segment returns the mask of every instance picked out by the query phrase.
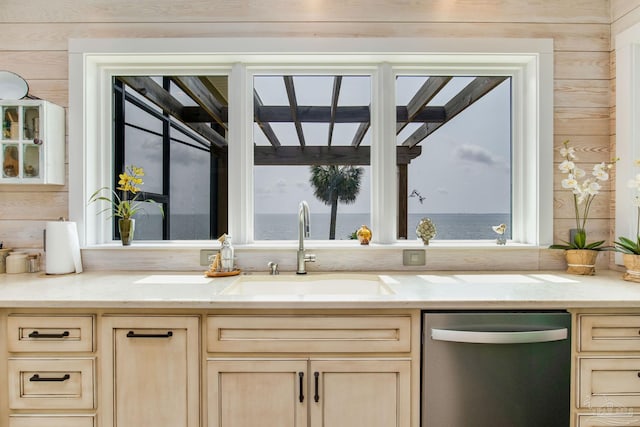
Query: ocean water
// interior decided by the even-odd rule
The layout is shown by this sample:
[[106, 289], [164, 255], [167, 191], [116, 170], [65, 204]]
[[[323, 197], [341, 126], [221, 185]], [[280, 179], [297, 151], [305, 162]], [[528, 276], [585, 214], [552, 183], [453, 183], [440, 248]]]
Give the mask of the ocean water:
[[[510, 214], [498, 213], [491, 213], [487, 214], [410, 214], [408, 220], [408, 239], [417, 239], [415, 232], [416, 227], [422, 218], [430, 217], [436, 227], [437, 235], [433, 240], [472, 240], [495, 239], [496, 235], [491, 226], [503, 223], [507, 224], [507, 238], [511, 238]], [[293, 240], [298, 238], [297, 214], [257, 214], [255, 220], [255, 240]], [[363, 224], [370, 226], [371, 222], [368, 214], [338, 214], [336, 224], [336, 240], [346, 239]], [[312, 214], [310, 218], [310, 239], [324, 240], [329, 238], [330, 214]]]
[[[420, 220], [425, 217], [431, 218], [436, 227], [437, 235], [433, 240], [470, 240], [495, 239], [496, 235], [490, 227], [502, 223], [507, 224], [507, 238], [511, 238], [510, 214], [491, 213], [489, 214], [410, 214], [408, 220], [408, 240], [417, 239], [415, 229]], [[257, 214], [255, 218], [255, 240], [294, 240], [298, 238], [297, 214]], [[171, 240], [209, 240], [208, 217], [203, 215], [171, 215]], [[336, 240], [348, 240], [350, 235], [364, 224], [370, 226], [371, 222], [368, 214], [342, 214], [338, 213], [336, 227]], [[161, 236], [161, 217], [150, 215], [137, 221], [135, 235], [135, 240], [155, 240]], [[310, 218], [310, 239], [325, 240], [329, 238], [330, 214], [312, 214]]]

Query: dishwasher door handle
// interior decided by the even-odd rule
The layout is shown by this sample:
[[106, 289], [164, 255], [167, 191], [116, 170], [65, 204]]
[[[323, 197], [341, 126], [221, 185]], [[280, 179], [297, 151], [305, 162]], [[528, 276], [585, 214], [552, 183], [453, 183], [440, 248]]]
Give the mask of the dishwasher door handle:
[[431, 328], [431, 337], [433, 340], [454, 342], [467, 343], [492, 344], [519, 344], [547, 342], [565, 340], [568, 336], [568, 332], [567, 328], [543, 330], [508, 332], [481, 331], [455, 330]]

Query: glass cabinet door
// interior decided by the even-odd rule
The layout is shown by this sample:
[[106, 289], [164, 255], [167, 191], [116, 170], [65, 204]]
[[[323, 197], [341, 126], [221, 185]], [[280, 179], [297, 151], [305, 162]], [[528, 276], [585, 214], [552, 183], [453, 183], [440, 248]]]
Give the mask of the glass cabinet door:
[[37, 106], [24, 106], [23, 109], [23, 140], [30, 140], [37, 144], [41, 143], [40, 142], [40, 108]]
[[32, 143], [25, 143], [23, 147], [24, 147], [23, 158], [23, 177], [28, 178], [39, 178], [40, 174], [40, 146]]
[[18, 177], [19, 173], [19, 150], [17, 144], [2, 144], [2, 174], [3, 178], [13, 178]]
[[19, 132], [19, 120], [18, 107], [14, 106], [6, 106], [2, 108], [3, 125], [2, 140], [12, 140], [14, 141], [20, 139]]

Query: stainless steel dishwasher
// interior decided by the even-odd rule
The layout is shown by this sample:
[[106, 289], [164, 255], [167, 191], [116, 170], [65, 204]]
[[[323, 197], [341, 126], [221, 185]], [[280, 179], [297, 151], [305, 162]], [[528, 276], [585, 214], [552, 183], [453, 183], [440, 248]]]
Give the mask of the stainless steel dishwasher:
[[570, 315], [565, 312], [423, 312], [422, 413], [422, 427], [567, 427], [570, 423]]

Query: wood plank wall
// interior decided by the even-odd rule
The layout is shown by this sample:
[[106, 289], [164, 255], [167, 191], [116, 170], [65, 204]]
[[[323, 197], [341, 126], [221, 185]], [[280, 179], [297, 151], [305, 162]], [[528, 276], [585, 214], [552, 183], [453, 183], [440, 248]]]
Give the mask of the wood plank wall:
[[[621, 26], [628, 21], [640, 21], [639, 0], [539, 0], [534, 2], [523, 0], [421, 0], [245, 0], [232, 2], [224, 0], [138, 0], [134, 2], [127, 0], [3, 0], [0, 10], [0, 68], [18, 73], [28, 80], [31, 94], [68, 107], [68, 85], [67, 43], [69, 38], [128, 37], [304, 36], [323, 37], [492, 37], [553, 38], [555, 54], [554, 101], [556, 164], [561, 160], [558, 151], [565, 138], [577, 147], [579, 159], [587, 167], [610, 158], [612, 96], [611, 51], [611, 15]], [[67, 187], [20, 186], [0, 186], [0, 239], [13, 247], [42, 248], [41, 236], [45, 221], [67, 215]], [[554, 174], [554, 233], [556, 240], [567, 238], [567, 230], [572, 227], [572, 211], [567, 192], [560, 189], [560, 173]], [[608, 240], [611, 226], [610, 186], [598, 199], [589, 228], [589, 238]]]

